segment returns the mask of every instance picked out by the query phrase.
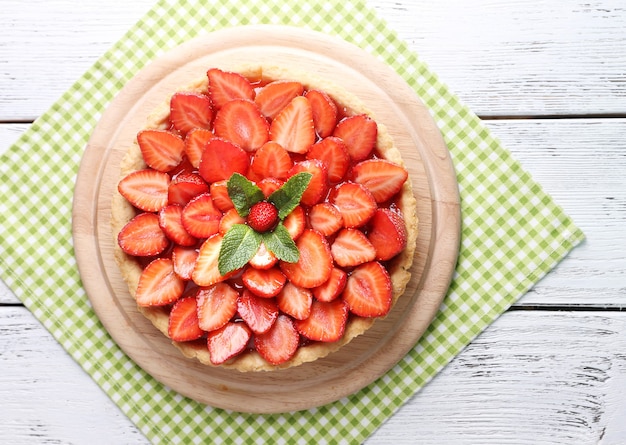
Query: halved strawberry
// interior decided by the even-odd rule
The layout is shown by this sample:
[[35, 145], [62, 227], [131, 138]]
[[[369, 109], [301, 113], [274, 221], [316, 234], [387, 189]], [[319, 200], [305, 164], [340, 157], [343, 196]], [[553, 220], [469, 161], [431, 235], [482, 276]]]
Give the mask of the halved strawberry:
[[371, 118], [364, 114], [359, 114], [342, 119], [335, 128], [332, 135], [342, 139], [345, 143], [349, 154], [352, 160], [356, 162], [366, 159], [376, 146], [378, 131], [376, 122]]
[[309, 210], [308, 219], [310, 227], [318, 231], [325, 236], [330, 236], [343, 227], [343, 217], [337, 208], [332, 204], [328, 202], [322, 202], [315, 205]]
[[170, 177], [167, 173], [161, 172], [151, 169], [143, 169], [132, 172], [123, 178], [118, 184], [118, 191], [125, 199], [135, 207], [146, 212], [157, 212], [167, 204], [167, 200], [168, 188], [170, 184]]
[[293, 162], [288, 152], [278, 143], [274, 141], [267, 141], [255, 154], [251, 166], [251, 172], [261, 178], [268, 178], [287, 179], [289, 170], [293, 167]]
[[300, 337], [291, 320], [287, 315], [279, 315], [276, 321], [268, 331], [254, 336], [254, 344], [257, 351], [266, 361], [274, 365], [279, 365], [288, 361], [293, 357], [298, 348]]
[[208, 88], [210, 98], [215, 109], [219, 109], [228, 102], [235, 99], [242, 99], [253, 100], [255, 95], [254, 89], [250, 82], [245, 77], [238, 73], [225, 71], [216, 68], [212, 68], [207, 71], [207, 75], [209, 83]]
[[315, 131], [313, 122], [311, 106], [308, 100], [302, 96], [297, 96], [280, 112], [272, 122], [270, 128], [270, 139], [277, 142], [289, 152], [305, 154], [308, 149], [315, 141]]
[[367, 236], [376, 251], [376, 259], [382, 261], [389, 260], [401, 252], [406, 247], [407, 241], [407, 232], [403, 217], [399, 214], [387, 208], [377, 210], [369, 223], [369, 228]]
[[244, 224], [246, 219], [242, 218], [234, 207], [228, 210], [223, 214], [221, 219], [219, 223], [219, 227], [218, 230], [220, 234], [225, 235], [232, 226], [236, 224]]
[[334, 267], [328, 280], [322, 285], [312, 289], [313, 295], [317, 300], [328, 302], [335, 300], [344, 290], [347, 279], [347, 274], [342, 268]]
[[324, 92], [320, 90], [310, 90], [306, 92], [305, 96], [309, 101], [311, 105], [315, 129], [320, 138], [324, 138], [331, 135], [337, 123], [337, 119], [338, 113], [337, 106], [333, 100]]
[[274, 253], [268, 250], [262, 241], [259, 248], [255, 254], [250, 260], [248, 264], [254, 268], [261, 269], [269, 269], [273, 267], [278, 261], [278, 259]]
[[162, 209], [159, 213], [159, 225], [167, 237], [176, 244], [182, 246], [192, 246], [196, 244], [197, 240], [194, 236], [190, 235], [185, 228], [182, 222], [183, 207], [177, 204], [170, 204]]
[[210, 237], [201, 245], [194, 269], [192, 275], [192, 280], [199, 286], [210, 286], [216, 283], [223, 281], [231, 275], [229, 274], [222, 276], [219, 271], [218, 266], [218, 259], [223, 237], [222, 235], [218, 233]]
[[269, 135], [269, 124], [254, 102], [239, 99], [231, 101], [223, 105], [221, 109], [217, 112], [214, 123], [214, 131], [217, 136], [228, 140], [232, 142], [248, 152], [252, 152], [257, 150], [268, 141]]
[[223, 212], [225, 212], [235, 207], [229, 195], [227, 185], [228, 181], [229, 180], [225, 179], [220, 181], [214, 182], [210, 184], [210, 193], [215, 205]]
[[202, 94], [190, 92], [177, 92], [170, 98], [170, 121], [175, 129], [184, 134], [196, 128], [210, 128], [211, 123], [213, 116], [213, 110], [209, 96]]
[[306, 229], [295, 242], [300, 254], [299, 259], [296, 263], [280, 262], [280, 268], [290, 281], [299, 286], [307, 288], [312, 288], [323, 284], [330, 276], [333, 265], [332, 258], [329, 245], [325, 237], [318, 232], [310, 229]]
[[277, 266], [267, 269], [259, 269], [252, 267], [247, 267], [242, 274], [242, 280], [245, 287], [257, 296], [265, 298], [270, 298], [276, 296], [282, 289], [286, 281], [286, 277]]
[[295, 240], [302, 234], [306, 226], [306, 215], [302, 206], [298, 205], [283, 221], [283, 224], [286, 228], [292, 239]]
[[331, 183], [336, 183], [341, 181], [348, 171], [350, 164], [350, 158], [345, 144], [341, 138], [330, 136], [319, 141], [312, 145], [306, 155], [307, 159], [317, 159], [322, 161], [326, 167], [328, 172], [328, 178]]
[[257, 181], [257, 186], [261, 189], [265, 197], [268, 198], [272, 193], [278, 189], [284, 184], [283, 180], [275, 178], [265, 178], [258, 182]]
[[215, 365], [221, 364], [241, 353], [247, 346], [252, 334], [249, 328], [242, 322], [230, 322], [219, 329], [208, 333], [207, 338], [207, 344], [210, 355], [211, 362]]
[[276, 300], [278, 307], [281, 311], [295, 319], [306, 319], [310, 314], [313, 295], [310, 289], [300, 287], [290, 282], [287, 282], [279, 294], [277, 295]]
[[274, 299], [260, 297], [245, 289], [239, 297], [237, 301], [237, 311], [239, 315], [255, 334], [266, 332], [270, 329], [276, 320], [279, 314], [279, 310]]
[[243, 149], [229, 141], [219, 138], [213, 138], [208, 142], [202, 155], [199, 167], [199, 174], [209, 183], [229, 179], [233, 173], [237, 172], [245, 176], [249, 167], [249, 156]]
[[376, 251], [374, 247], [363, 232], [357, 229], [345, 228], [338, 233], [331, 246], [331, 252], [335, 263], [342, 267], [352, 267], [374, 260], [376, 256]]
[[239, 297], [239, 293], [235, 288], [224, 282], [220, 282], [211, 286], [200, 288], [196, 294], [197, 304], [197, 313], [199, 321], [199, 326], [205, 331], [209, 332], [220, 328], [227, 324], [235, 315], [237, 311], [237, 301]]
[[321, 161], [314, 159], [310, 159], [298, 162], [290, 169], [288, 176], [290, 177], [298, 173], [305, 172], [311, 173], [312, 177], [306, 189], [301, 198], [301, 204], [309, 206], [315, 205], [326, 196], [329, 187], [327, 170], [325, 166]]
[[135, 256], [154, 256], [164, 251], [168, 246], [170, 242], [166, 235], [160, 227], [159, 222], [159, 217], [153, 213], [140, 213], [129, 221], [120, 231], [118, 235], [118, 244], [125, 253]]
[[189, 234], [197, 238], [207, 238], [213, 234], [218, 233], [220, 221], [222, 217], [222, 213], [215, 205], [209, 193], [204, 193], [193, 198], [183, 209], [181, 218], [183, 226]]
[[204, 335], [204, 331], [200, 327], [198, 323], [197, 306], [196, 297], [190, 296], [178, 299], [171, 308], [168, 323], [168, 335], [171, 340], [181, 342], [191, 341], [199, 339]]
[[304, 92], [304, 87], [300, 82], [285, 80], [279, 80], [268, 83], [256, 92], [256, 96], [254, 100], [265, 117], [271, 120], [286, 106], [290, 103], [293, 98], [300, 95]]
[[331, 302], [325, 302], [314, 300], [312, 304], [310, 316], [303, 320], [295, 320], [294, 324], [298, 332], [309, 340], [325, 342], [333, 342], [338, 340], [343, 336], [348, 316], [348, 306], [342, 299], [337, 299]]
[[184, 152], [192, 166], [197, 170], [199, 167], [203, 152], [207, 144], [215, 135], [209, 130], [202, 128], [197, 128], [190, 131], [186, 136], [184, 140]]
[[185, 281], [178, 277], [175, 272], [172, 260], [167, 258], [158, 258], [149, 263], [141, 273], [135, 295], [136, 302], [140, 306], [161, 306], [170, 304], [179, 299], [183, 294], [185, 287]]
[[209, 188], [208, 184], [204, 181], [200, 175], [193, 173], [182, 173], [172, 178], [168, 188], [168, 202], [171, 204], [177, 204], [184, 206], [193, 198], [201, 194], [208, 192]]
[[188, 281], [192, 279], [192, 275], [198, 255], [198, 250], [192, 247], [175, 246], [172, 250], [172, 258], [175, 273], [182, 279]]
[[407, 170], [403, 167], [399, 165], [383, 159], [371, 159], [360, 162], [352, 168], [352, 176], [354, 181], [363, 185], [371, 192], [376, 202], [380, 203], [389, 200], [401, 190], [408, 176]]
[[364, 317], [377, 317], [386, 315], [390, 311], [392, 300], [392, 286], [390, 277], [386, 269], [379, 262], [373, 261], [359, 266], [352, 271], [347, 280], [346, 286], [342, 295], [343, 300], [347, 302], [351, 312], [356, 315]]
[[342, 215], [344, 223], [344, 227], [349, 228], [362, 227], [372, 217], [377, 207], [376, 202], [370, 192], [363, 186], [357, 183], [345, 182], [337, 186], [331, 193], [331, 201], [338, 209]]
[[162, 130], [149, 129], [140, 131], [137, 135], [137, 141], [144, 160], [148, 166], [158, 171], [167, 172], [171, 170], [180, 164], [182, 160], [184, 151], [184, 142], [182, 138], [173, 132]]

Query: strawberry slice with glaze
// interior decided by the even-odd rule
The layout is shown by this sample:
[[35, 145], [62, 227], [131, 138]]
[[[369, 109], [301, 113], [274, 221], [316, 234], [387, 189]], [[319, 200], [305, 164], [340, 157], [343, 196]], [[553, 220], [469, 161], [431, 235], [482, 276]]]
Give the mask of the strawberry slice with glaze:
[[138, 305], [143, 307], [152, 306], [162, 306], [170, 304], [179, 299], [183, 294], [185, 287], [185, 281], [178, 277], [175, 272], [172, 260], [167, 258], [158, 258], [149, 263], [141, 273], [135, 295], [135, 298]]
[[192, 274], [198, 255], [197, 249], [190, 247], [175, 246], [172, 250], [172, 258], [175, 273], [182, 279], [188, 281], [192, 279]]
[[279, 314], [279, 310], [274, 299], [260, 297], [245, 289], [237, 300], [237, 311], [239, 315], [252, 331], [256, 334], [260, 334], [268, 331], [275, 322]]
[[343, 217], [337, 208], [329, 202], [322, 202], [315, 205], [309, 210], [308, 219], [310, 227], [328, 237], [336, 232], [343, 227]]
[[211, 123], [213, 116], [213, 110], [209, 96], [203, 94], [188, 92], [177, 92], [170, 98], [170, 121], [175, 129], [183, 134], [187, 133], [195, 128], [210, 128]]
[[287, 282], [279, 294], [277, 295], [276, 300], [278, 307], [281, 311], [295, 319], [306, 319], [310, 314], [311, 310], [311, 306], [313, 299], [313, 295], [310, 289], [300, 287], [290, 282]]
[[293, 99], [276, 117], [272, 122], [270, 128], [270, 139], [278, 143], [290, 152], [304, 154], [315, 141], [315, 131], [313, 122], [312, 111], [309, 101], [304, 96], [298, 96]]
[[356, 162], [366, 159], [372, 152], [376, 146], [378, 130], [376, 122], [371, 118], [364, 114], [359, 114], [342, 119], [335, 128], [332, 135], [342, 139], [346, 145], [347, 150], [352, 160]]
[[257, 181], [257, 185], [261, 190], [267, 199], [272, 193], [280, 188], [284, 184], [283, 180], [275, 178], [265, 178], [258, 182]]
[[207, 144], [202, 155], [199, 167], [199, 174], [206, 182], [211, 183], [229, 179], [235, 171], [245, 176], [249, 167], [249, 156], [242, 148], [225, 139], [219, 138], [213, 138]]
[[360, 184], [348, 182], [344, 182], [337, 186], [331, 193], [331, 203], [335, 205], [342, 215], [345, 228], [353, 228], [360, 227], [366, 224], [373, 215], [377, 208], [377, 204], [371, 193], [365, 187]]
[[257, 296], [264, 298], [270, 298], [276, 296], [282, 289], [286, 282], [286, 277], [277, 266], [267, 269], [260, 269], [252, 267], [245, 268], [241, 278], [245, 287]]
[[221, 219], [219, 223], [219, 227], [218, 230], [220, 234], [225, 235], [232, 226], [236, 224], [245, 224], [245, 219], [239, 215], [236, 209], [232, 207], [223, 214]]
[[254, 100], [264, 116], [271, 120], [297, 96], [301, 96], [304, 91], [304, 87], [300, 82], [285, 80], [277, 80], [267, 84], [257, 91], [256, 96]]
[[408, 172], [404, 167], [389, 161], [382, 159], [371, 159], [360, 162], [352, 168], [352, 175], [354, 181], [363, 185], [371, 192], [376, 202], [381, 203], [389, 200], [401, 190], [408, 176]]
[[305, 93], [305, 97], [309, 100], [312, 108], [312, 113], [315, 129], [320, 138], [324, 138], [331, 135], [337, 123], [338, 110], [334, 101], [324, 92], [320, 90], [310, 90]]
[[329, 278], [333, 267], [333, 263], [329, 245], [325, 237], [318, 232], [310, 229], [305, 229], [296, 241], [296, 245], [300, 254], [299, 259], [296, 263], [279, 262], [280, 267], [283, 272], [291, 282], [301, 287], [308, 288], [316, 287], [324, 283]]
[[331, 246], [331, 253], [336, 264], [342, 267], [352, 267], [374, 260], [376, 256], [376, 251], [374, 247], [363, 232], [357, 229], [342, 229], [335, 238]]
[[306, 215], [304, 210], [302, 206], [299, 205], [283, 220], [283, 224], [287, 230], [293, 240], [298, 239], [305, 229], [306, 225]]
[[184, 152], [189, 162], [195, 169], [199, 169], [200, 162], [205, 148], [208, 142], [216, 136], [209, 130], [202, 128], [196, 128], [187, 133], [184, 140]]
[[197, 311], [197, 302], [195, 297], [190, 296], [181, 298], [175, 302], [170, 311], [168, 323], [168, 335], [171, 340], [181, 342], [191, 341], [199, 339], [204, 335], [204, 331], [199, 326]]
[[181, 173], [174, 177], [171, 181], [168, 188], [168, 203], [173, 204], [177, 204], [184, 206], [193, 198], [198, 195], [209, 192], [209, 185], [204, 181], [200, 175], [193, 173]]
[[314, 159], [309, 159], [295, 163], [288, 173], [289, 177], [293, 176], [298, 173], [307, 172], [312, 174], [312, 177], [306, 189], [301, 198], [301, 204], [312, 206], [318, 203], [327, 195], [329, 186], [328, 181], [328, 174], [325, 166], [321, 161]]
[[268, 331], [262, 334], [255, 335], [254, 340], [254, 344], [257, 351], [266, 361], [274, 365], [279, 365], [286, 362], [292, 358], [296, 352], [298, 348], [300, 337], [291, 319], [285, 315], [279, 315], [276, 321]]
[[387, 208], [382, 209], [378, 209], [370, 221], [367, 237], [376, 251], [376, 259], [382, 261], [389, 260], [401, 252], [407, 246], [407, 233], [405, 223], [401, 215]]
[[239, 322], [230, 322], [219, 329], [208, 333], [207, 338], [207, 344], [210, 355], [211, 362], [215, 365], [219, 365], [236, 356], [242, 352], [247, 346], [252, 334], [250, 330], [245, 323]]
[[255, 154], [251, 166], [251, 172], [261, 178], [268, 178], [287, 179], [289, 170], [293, 167], [293, 162], [288, 152], [278, 143], [274, 141], [267, 141]]
[[129, 221], [120, 231], [118, 235], [118, 244], [123, 251], [130, 255], [144, 257], [157, 255], [164, 251], [168, 246], [170, 242], [169, 240], [159, 225], [159, 217], [153, 213], [140, 213]]
[[233, 100], [221, 106], [223, 107], [217, 112], [214, 123], [214, 131], [217, 136], [228, 140], [245, 150], [249, 152], [253, 152], [257, 150], [269, 140], [269, 124], [258, 108], [255, 103], [247, 100]]
[[169, 240], [180, 246], [186, 247], [195, 245], [197, 241], [195, 237], [189, 234], [185, 228], [182, 221], [183, 207], [177, 204], [170, 204], [162, 209], [159, 213], [159, 225]]
[[322, 285], [312, 289], [313, 295], [317, 300], [327, 302], [335, 300], [344, 290], [347, 279], [347, 274], [342, 268], [334, 267], [328, 280]]
[[349, 312], [347, 304], [342, 299], [337, 299], [331, 302], [323, 302], [314, 300], [312, 304], [310, 316], [303, 320], [295, 320], [294, 324], [298, 332], [309, 340], [325, 342], [333, 342], [338, 340], [343, 336]]
[[178, 166], [181, 162], [183, 158], [184, 148], [184, 142], [182, 138], [176, 134], [170, 131], [149, 129], [140, 131], [137, 135], [137, 141], [145, 163], [150, 167], [156, 170], [164, 172], [168, 172]]
[[328, 178], [331, 183], [337, 183], [341, 181], [348, 171], [350, 164], [350, 157], [345, 144], [341, 138], [330, 136], [319, 141], [312, 145], [306, 155], [307, 159], [317, 159], [323, 162], [327, 169], [328, 173]]
[[167, 204], [168, 196], [168, 188], [170, 184], [170, 176], [166, 173], [150, 169], [143, 169], [132, 172], [123, 178], [118, 184], [118, 191], [123, 197], [135, 207], [146, 212], [157, 212]]
[[231, 274], [221, 275], [218, 268], [218, 264], [219, 252], [222, 244], [223, 236], [219, 233], [210, 237], [204, 241], [199, 250], [198, 257], [192, 275], [193, 282], [200, 286], [210, 286], [219, 282], [223, 281], [228, 278]]
[[228, 180], [223, 180], [211, 183], [209, 190], [215, 204], [223, 213], [235, 207], [229, 195], [227, 186]]
[[214, 234], [218, 233], [220, 221], [223, 214], [215, 205], [209, 193], [204, 193], [193, 198], [183, 209], [181, 217], [182, 223], [186, 231], [192, 236], [199, 238], [207, 238]]
[[378, 317], [386, 315], [390, 311], [392, 300], [392, 286], [390, 277], [386, 269], [378, 261], [374, 261], [358, 266], [352, 271], [347, 280], [346, 286], [342, 295], [343, 300], [347, 302], [350, 310], [353, 314], [364, 317]]
[[255, 254], [248, 263], [252, 267], [258, 269], [269, 269], [276, 265], [278, 259], [275, 254], [266, 248], [265, 243], [261, 242], [260, 246]]
[[248, 79], [238, 73], [225, 71], [216, 68], [212, 68], [207, 71], [207, 75], [209, 83], [208, 90], [211, 101], [215, 109], [219, 109], [227, 103], [235, 99], [242, 99], [253, 100], [255, 95], [254, 89]]
[[196, 294], [197, 304], [197, 314], [200, 328], [208, 332], [219, 329], [228, 323], [235, 315], [237, 311], [237, 301], [239, 297], [239, 292], [227, 283], [220, 282], [208, 287], [200, 288]]

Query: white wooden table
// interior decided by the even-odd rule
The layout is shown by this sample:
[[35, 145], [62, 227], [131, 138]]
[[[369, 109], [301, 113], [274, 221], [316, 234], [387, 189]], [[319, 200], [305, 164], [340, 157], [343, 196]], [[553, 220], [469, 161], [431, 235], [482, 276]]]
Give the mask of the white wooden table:
[[[473, 109], [584, 231], [588, 239], [496, 322], [368, 440], [368, 444], [429, 443], [474, 444], [622, 444], [626, 443], [626, 301], [626, 5], [623, 0], [571, 1], [544, 0], [510, 1], [463, 1], [371, 0], [372, 5], [469, 107]], [[0, 283], [0, 443], [143, 444], [148, 441], [68, 355], [11, 292]], [[4, 150], [152, 5], [151, 0], [50, 0], [25, 3], [20, 0], [2, 0], [0, 19], [0, 150]]]

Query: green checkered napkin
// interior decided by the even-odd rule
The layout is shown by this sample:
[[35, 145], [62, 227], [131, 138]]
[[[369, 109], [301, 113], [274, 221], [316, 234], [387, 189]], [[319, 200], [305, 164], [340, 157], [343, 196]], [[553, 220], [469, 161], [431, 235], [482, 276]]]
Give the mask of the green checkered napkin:
[[[362, 1], [233, 0], [229, 2], [161, 1], [90, 69], [0, 158], [0, 251], [2, 278], [40, 321], [150, 440], [156, 443], [353, 443], [363, 441], [484, 329], [564, 257], [584, 236], [479, 121], [437, 78], [392, 30]], [[388, 63], [412, 86], [434, 115], [451, 152], [458, 176], [462, 205], [463, 230], [460, 257], [451, 288], [435, 321], [413, 350], [386, 375], [354, 395], [317, 409], [277, 415], [249, 415], [212, 408], [185, 398], [158, 383], [131, 361], [109, 337], [91, 308], [80, 281], [73, 254], [71, 226], [73, 187], [81, 156], [99, 116], [120, 89], [146, 63], [186, 40], [219, 28], [252, 24], [280, 24], [306, 27], [342, 38], [359, 46]]]

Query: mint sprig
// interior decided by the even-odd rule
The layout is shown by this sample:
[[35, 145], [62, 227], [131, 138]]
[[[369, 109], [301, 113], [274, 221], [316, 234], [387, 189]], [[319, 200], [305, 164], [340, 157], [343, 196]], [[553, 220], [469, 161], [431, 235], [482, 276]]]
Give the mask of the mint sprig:
[[261, 189], [255, 184], [250, 181], [244, 176], [238, 173], [233, 173], [227, 183], [227, 189], [229, 196], [235, 207], [239, 215], [244, 218], [248, 215], [250, 208], [256, 203], [262, 201], [265, 197]]
[[261, 242], [261, 236], [247, 225], [243, 224], [234, 224], [227, 232], [223, 238], [218, 259], [218, 270], [222, 276], [247, 264], [257, 251]]

